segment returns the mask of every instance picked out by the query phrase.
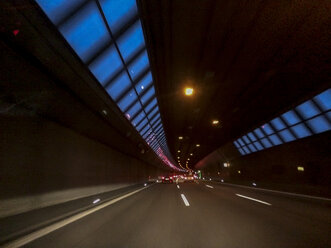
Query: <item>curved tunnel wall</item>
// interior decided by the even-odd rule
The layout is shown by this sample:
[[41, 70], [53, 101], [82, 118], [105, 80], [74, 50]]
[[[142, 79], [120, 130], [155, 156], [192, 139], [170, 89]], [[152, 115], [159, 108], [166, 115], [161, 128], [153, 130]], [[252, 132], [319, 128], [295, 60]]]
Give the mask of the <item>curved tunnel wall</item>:
[[298, 191], [306, 193], [325, 194], [330, 195], [330, 165], [331, 160], [330, 153], [330, 136], [331, 124], [330, 120], [331, 96], [331, 90], [327, 89], [321, 93], [277, 117], [259, 127], [256, 127], [245, 135], [237, 139], [233, 142], [221, 147], [200, 161], [196, 166], [198, 168], [206, 167], [207, 176], [216, 176], [218, 179], [255, 186], [258, 181], [259, 186], [270, 187], [290, 191]]
[[[329, 152], [331, 149], [330, 145], [331, 131], [319, 134], [267, 149], [244, 156], [241, 155], [235, 146], [231, 143], [226, 144], [207, 156], [196, 165], [196, 169], [201, 169], [205, 177], [210, 177], [224, 182], [240, 184], [251, 186], [254, 182], [259, 187], [274, 189], [285, 191], [327, 196], [331, 196], [330, 188], [331, 184], [330, 170], [331, 158]], [[303, 171], [298, 170], [298, 167], [303, 167]], [[224, 163], [228, 163], [229, 167], [225, 167]]]
[[[129, 122], [122, 114], [103, 89], [77, 59], [59, 36], [36, 11], [30, 0], [26, 2], [24, 10], [9, 2], [1, 2], [2, 22], [6, 27], [0, 43], [1, 51], [0, 86], [1, 90], [0, 113], [0, 217], [8, 216], [26, 211], [112, 190], [147, 181], [149, 177], [155, 177], [167, 168], [151, 150]], [[11, 32], [18, 28], [16, 23], [20, 24], [18, 33]]]
[[0, 216], [5, 216], [86, 196], [112, 190], [141, 182], [146, 182], [149, 177], [154, 177], [159, 174], [161, 170], [142, 161], [114, 150], [107, 146], [58, 124], [38, 117], [16, 116], [1, 116], [0, 121], [0, 178]]

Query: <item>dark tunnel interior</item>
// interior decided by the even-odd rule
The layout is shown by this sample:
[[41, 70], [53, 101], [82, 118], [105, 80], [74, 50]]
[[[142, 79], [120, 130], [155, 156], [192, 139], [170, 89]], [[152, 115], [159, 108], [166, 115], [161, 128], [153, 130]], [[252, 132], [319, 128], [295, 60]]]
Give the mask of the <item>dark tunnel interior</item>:
[[0, 247], [255, 247], [330, 247], [331, 155], [331, 2], [327, 0], [297, 0], [293, 1], [253, 0], [238, 1], [226, 0], [18, 0], [0, 2], [0, 238]]

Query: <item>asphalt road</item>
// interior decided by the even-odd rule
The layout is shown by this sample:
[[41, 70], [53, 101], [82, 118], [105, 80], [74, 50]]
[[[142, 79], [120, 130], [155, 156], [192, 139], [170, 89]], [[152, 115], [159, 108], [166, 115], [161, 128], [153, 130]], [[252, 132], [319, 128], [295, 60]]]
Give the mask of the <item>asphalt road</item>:
[[191, 248], [200, 247], [235, 248], [255, 247], [260, 248], [311, 247], [326, 248], [331, 247], [331, 202], [299, 198], [290, 196], [221, 185], [216, 183], [201, 181], [197, 183], [172, 184], [155, 184], [135, 194], [91, 214], [29, 243], [24, 247], [110, 247], [127, 248], [140, 247], [144, 248], [153, 247]]

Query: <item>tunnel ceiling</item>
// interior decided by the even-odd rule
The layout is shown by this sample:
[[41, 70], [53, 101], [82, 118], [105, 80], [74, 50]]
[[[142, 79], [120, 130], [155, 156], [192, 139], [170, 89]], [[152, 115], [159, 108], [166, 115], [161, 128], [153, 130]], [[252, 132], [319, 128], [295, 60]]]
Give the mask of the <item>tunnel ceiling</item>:
[[[217, 148], [242, 136], [252, 129], [296, 106], [301, 102], [312, 97], [330, 86], [330, 14], [331, 5], [329, 0], [274, 1], [270, 0], [223, 1], [199, 0], [137, 0], [156, 93], [164, 130], [169, 148], [174, 158], [181, 157], [182, 164], [190, 157], [189, 166], [192, 166]], [[137, 153], [141, 150], [137, 144], [143, 141], [104, 91], [70, 49], [61, 36], [36, 6], [35, 1], [26, 0], [17, 2], [2, 2], [5, 21], [3, 34], [7, 45], [18, 51], [22, 49], [33, 55], [35, 66], [41, 70], [33, 76], [40, 75], [40, 84], [50, 81], [42, 79], [40, 74], [46, 75], [69, 95], [66, 99], [63, 92], [56, 95], [55, 99], [61, 98], [61, 106], [53, 104], [54, 100], [47, 95], [42, 103], [30, 98], [26, 102], [37, 113], [60, 122], [105, 144], [119, 143], [109, 128], [114, 127], [126, 139], [132, 139]], [[7, 86], [17, 93], [16, 87], [22, 87], [20, 80], [12, 77]], [[190, 97], [184, 96], [183, 89], [187, 86], [194, 87], [194, 94]], [[98, 121], [85, 117], [84, 112], [93, 112]], [[75, 110], [69, 98], [82, 105], [79, 111]], [[20, 77], [25, 77], [24, 66], [18, 65]], [[7, 29], [15, 31], [19, 27], [20, 31], [17, 36], [11, 32], [7, 35]], [[28, 96], [31, 92], [25, 88], [18, 92]], [[36, 80], [29, 76], [35, 84], [24, 84], [34, 90]], [[55, 86], [44, 86], [52, 93]], [[215, 126], [211, 124], [212, 120], [219, 120], [219, 124]], [[101, 113], [107, 108], [107, 116]], [[12, 75], [6, 72], [1, 75], [8, 76]], [[124, 141], [123, 150], [128, 149]], [[11, 66], [10, 62], [2, 65]]]
[[[330, 55], [330, 1], [272, 1], [258, 0], [239, 1], [227, 0], [220, 1], [182, 0], [178, 1], [158, 0], [139, 0], [139, 7], [151, 61], [151, 66], [154, 73], [161, 114], [171, 152], [175, 157], [179, 156], [183, 164], [190, 157], [189, 166], [193, 165], [209, 153], [227, 142], [232, 141], [252, 128], [290, 108], [328, 87], [329, 83], [328, 72], [331, 67], [326, 63]], [[187, 86], [193, 87], [195, 93], [189, 97], [183, 95], [183, 89]], [[212, 120], [219, 120], [219, 125], [212, 125]]]

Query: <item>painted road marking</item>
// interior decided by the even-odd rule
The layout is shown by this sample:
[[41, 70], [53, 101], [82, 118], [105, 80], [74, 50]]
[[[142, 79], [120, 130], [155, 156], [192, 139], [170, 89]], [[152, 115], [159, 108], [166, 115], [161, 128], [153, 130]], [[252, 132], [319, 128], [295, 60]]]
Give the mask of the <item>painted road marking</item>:
[[261, 188], [252, 187], [241, 185], [228, 183], [224, 183], [224, 181], [222, 178], [221, 183], [222, 181], [222, 185], [227, 185], [235, 187], [245, 188], [253, 190], [269, 192], [281, 194], [287, 195], [304, 198], [320, 200], [327, 201], [331, 201], [331, 198], [320, 197], [308, 195], [295, 193], [280, 191], [267, 189]]
[[213, 186], [207, 185], [205, 186], [209, 188], [215, 188]]
[[67, 225], [84, 217], [115, 203], [130, 196], [135, 194], [144, 189], [146, 189], [150, 186], [147, 186], [129, 193], [117, 198], [99, 205], [91, 209], [84, 211], [73, 216], [58, 222], [46, 227], [29, 234], [11, 242], [6, 244], [4, 244], [3, 248], [13, 248], [20, 247], [50, 233]]
[[187, 206], [191, 206], [190, 205], [184, 194], [181, 194], [182, 200], [183, 200], [185, 205]]
[[261, 203], [267, 205], [271, 206], [273, 204], [271, 204], [267, 202], [262, 201], [257, 199], [242, 195], [238, 194], [236, 194], [237, 196], [247, 199]]

